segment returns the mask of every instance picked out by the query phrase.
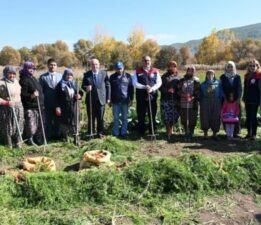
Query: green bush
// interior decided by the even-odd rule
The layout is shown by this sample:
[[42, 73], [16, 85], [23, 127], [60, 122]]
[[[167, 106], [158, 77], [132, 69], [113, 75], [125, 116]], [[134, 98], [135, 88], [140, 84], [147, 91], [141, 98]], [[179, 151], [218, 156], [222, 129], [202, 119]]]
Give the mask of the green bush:
[[21, 207], [26, 207], [59, 208], [67, 208], [72, 205], [76, 205], [83, 202], [106, 202], [113, 198], [120, 196], [122, 193], [122, 184], [124, 184], [120, 175], [114, 170], [102, 170], [94, 169], [77, 173], [71, 172], [44, 173], [30, 174], [26, 175], [26, 181], [17, 185], [17, 189], [14, 197], [19, 198], [21, 197], [25, 200], [21, 202]]
[[198, 154], [186, 154], [176, 158], [164, 158], [153, 160], [138, 161], [120, 171], [115, 168], [92, 169], [79, 172], [64, 172], [44, 173], [26, 174], [26, 180], [15, 184], [9, 176], [4, 176], [0, 177], [0, 208], [34, 208], [63, 209], [88, 203], [92, 203], [99, 204], [108, 203], [112, 204], [118, 201], [132, 202], [141, 199], [156, 199], [163, 195], [166, 196], [176, 194], [187, 194], [189, 193], [206, 195], [208, 193], [237, 190], [248, 190], [260, 193], [261, 155], [241, 156], [233, 156], [223, 159], [214, 159]]
[[134, 190], [139, 192], [145, 188], [149, 184], [149, 188], [148, 190], [152, 193], [169, 193], [173, 192], [177, 193], [191, 191], [189, 190], [197, 189], [198, 185], [196, 180], [194, 178], [193, 174], [189, 173], [188, 169], [184, 165], [180, 163], [176, 160], [170, 159], [159, 159], [161, 160], [149, 161], [144, 161], [129, 168], [125, 171], [125, 175], [131, 186], [136, 188]]
[[240, 163], [240, 167], [243, 167], [248, 175], [249, 179], [250, 180], [246, 181], [248, 186], [252, 188], [256, 193], [261, 194], [261, 181], [260, 177], [261, 171], [261, 156], [251, 155], [247, 155]]

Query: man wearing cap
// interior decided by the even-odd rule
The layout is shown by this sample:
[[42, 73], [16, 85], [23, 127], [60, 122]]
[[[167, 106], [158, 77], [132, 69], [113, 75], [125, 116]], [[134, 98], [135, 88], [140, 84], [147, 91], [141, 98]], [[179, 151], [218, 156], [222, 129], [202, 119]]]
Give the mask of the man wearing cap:
[[[152, 67], [151, 57], [147, 56], [143, 56], [143, 67], [135, 70], [133, 78], [133, 84], [136, 89], [137, 115], [138, 113], [138, 128], [140, 136], [144, 136], [146, 130], [145, 127], [145, 120], [146, 112], [149, 116], [150, 121], [150, 113], [152, 114], [152, 120], [155, 130], [156, 124], [156, 120], [155, 120], [157, 109], [157, 90], [161, 87], [162, 81], [158, 69]], [[149, 100], [151, 103], [151, 113], [149, 107]], [[150, 127], [150, 133], [152, 133], [151, 126]], [[151, 125], [151, 120], [150, 123]]]
[[55, 111], [56, 107], [56, 93], [55, 89], [57, 85], [62, 78], [61, 74], [56, 72], [57, 68], [57, 64], [55, 60], [51, 58], [47, 61], [48, 71], [40, 76], [39, 81], [42, 87], [43, 92], [44, 96], [45, 116], [46, 120], [45, 129], [47, 139], [49, 140], [52, 138], [59, 138], [59, 127], [58, 118]]
[[[91, 70], [86, 72], [83, 79], [82, 85], [82, 89], [87, 92], [86, 99], [87, 110], [88, 118], [88, 131], [92, 136], [91, 129], [94, 134], [95, 126], [95, 120], [97, 120], [97, 134], [100, 139], [104, 136], [104, 120], [105, 104], [110, 103], [111, 89], [110, 85], [109, 78], [106, 71], [100, 70], [100, 64], [98, 59], [91, 59]], [[92, 126], [90, 125], [92, 120]]]
[[[117, 137], [119, 137], [126, 138], [127, 134], [128, 122], [128, 110], [130, 105], [131, 107], [133, 99], [134, 89], [132, 82], [132, 79], [130, 74], [125, 72], [123, 63], [119, 61], [115, 65], [115, 73], [110, 76], [111, 92], [111, 102], [113, 114], [113, 135]], [[120, 127], [120, 119], [121, 121], [121, 129], [119, 129]]]

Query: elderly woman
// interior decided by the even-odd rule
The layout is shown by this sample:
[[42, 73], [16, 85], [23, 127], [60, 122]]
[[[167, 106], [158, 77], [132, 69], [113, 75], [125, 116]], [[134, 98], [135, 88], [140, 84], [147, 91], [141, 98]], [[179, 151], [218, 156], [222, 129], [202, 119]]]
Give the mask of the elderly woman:
[[249, 61], [247, 69], [247, 73], [245, 74], [244, 81], [244, 89], [243, 100], [245, 104], [246, 114], [247, 132], [248, 132], [246, 136], [247, 139], [255, 140], [256, 138], [257, 126], [257, 113], [259, 105], [261, 105], [261, 72], [259, 71], [260, 67], [260, 63], [255, 59]]
[[[38, 81], [34, 76], [36, 70], [35, 65], [31, 62], [28, 61], [24, 63], [22, 70], [20, 70], [20, 80], [19, 82], [21, 86], [21, 97], [24, 109], [25, 119], [24, 136], [27, 140], [27, 143], [31, 145], [42, 144], [43, 142], [43, 136], [40, 117], [38, 106], [38, 101], [40, 106], [41, 111], [43, 112], [44, 106], [44, 99], [41, 85]], [[42, 117], [45, 114], [42, 112]], [[42, 118], [44, 123], [44, 117], [43, 118]]]
[[194, 66], [189, 66], [187, 69], [186, 73], [183, 78], [179, 81], [178, 86], [178, 94], [180, 98], [180, 110], [181, 122], [184, 128], [186, 137], [188, 140], [194, 136], [194, 130], [196, 125], [198, 113], [198, 106], [200, 95], [200, 83], [199, 79], [195, 76], [195, 72], [196, 70]]
[[[228, 61], [226, 65], [225, 66], [225, 73], [221, 75], [220, 79], [221, 83], [222, 95], [222, 105], [224, 101], [228, 101], [231, 94], [233, 94], [235, 101], [238, 101], [236, 102], [240, 103], [240, 99], [242, 95], [242, 88], [241, 79], [239, 74], [237, 74], [235, 63], [232, 61]], [[240, 132], [240, 123], [237, 123], [234, 130], [234, 137], [237, 138]]]
[[167, 140], [170, 141], [173, 133], [173, 127], [177, 122], [179, 117], [178, 108], [178, 104], [177, 85], [180, 78], [178, 75], [177, 64], [175, 61], [170, 61], [168, 65], [168, 67], [167, 72], [163, 74], [162, 79], [162, 86], [160, 87], [161, 95], [161, 99], [160, 103], [161, 109], [161, 114], [162, 120], [166, 127], [167, 136]]
[[57, 104], [56, 113], [60, 118], [62, 137], [63, 137], [65, 142], [69, 142], [69, 136], [71, 133], [74, 137], [74, 144], [77, 144], [77, 137], [76, 135], [77, 131], [77, 122], [78, 124], [77, 117], [77, 109], [76, 104], [77, 106], [77, 101], [81, 99], [83, 93], [81, 90], [78, 94], [77, 91], [77, 87], [76, 83], [73, 79], [74, 74], [72, 70], [70, 69], [65, 69], [63, 75], [62, 79], [58, 84], [56, 88], [56, 100]]
[[3, 73], [3, 78], [0, 82], [0, 139], [3, 140], [11, 149], [13, 146], [21, 148], [21, 133], [23, 132], [24, 122], [24, 110], [22, 104], [20, 95], [21, 93], [21, 88], [16, 78], [16, 71], [15, 67], [9, 65], [4, 68]]
[[200, 113], [201, 129], [203, 130], [204, 134], [204, 138], [207, 139], [208, 135], [208, 130], [211, 129], [213, 133], [213, 138], [217, 140], [217, 136], [216, 135], [220, 128], [220, 121], [221, 99], [222, 98], [221, 91], [221, 86], [219, 81], [215, 77], [215, 71], [213, 70], [208, 70], [206, 73], [206, 77], [204, 82], [201, 85], [200, 109]]

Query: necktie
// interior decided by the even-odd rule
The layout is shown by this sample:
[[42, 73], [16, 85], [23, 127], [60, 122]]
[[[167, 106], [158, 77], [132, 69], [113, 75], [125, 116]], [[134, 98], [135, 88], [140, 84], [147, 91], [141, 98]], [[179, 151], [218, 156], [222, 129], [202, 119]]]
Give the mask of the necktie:
[[95, 74], [93, 74], [93, 78], [95, 85], [97, 81], [97, 75]]
[[55, 86], [55, 79], [54, 74], [51, 74], [51, 81], [53, 86]]

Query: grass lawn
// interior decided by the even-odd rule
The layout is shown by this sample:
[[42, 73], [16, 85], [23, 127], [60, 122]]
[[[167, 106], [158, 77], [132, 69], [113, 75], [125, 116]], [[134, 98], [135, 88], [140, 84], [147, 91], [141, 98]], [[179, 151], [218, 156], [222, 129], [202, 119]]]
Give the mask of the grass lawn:
[[[52, 142], [45, 148], [41, 147], [37, 148], [24, 145], [21, 150], [17, 149], [10, 150], [0, 145], [0, 225], [102, 225], [117, 224], [127, 225], [186, 224], [261, 224], [261, 138], [254, 142], [243, 140], [227, 141], [222, 130], [220, 134], [220, 141], [202, 139], [203, 134], [198, 124], [196, 130], [196, 138], [189, 143], [185, 142], [183, 135], [179, 133], [175, 135], [172, 143], [168, 143], [165, 139], [164, 127], [159, 127], [157, 140], [141, 139], [136, 135], [135, 127], [132, 128], [129, 140], [120, 140], [111, 136], [111, 109], [107, 108], [105, 117], [107, 137], [102, 140], [98, 139], [86, 140], [86, 122], [85, 105], [81, 104], [82, 116], [81, 146], [77, 147], [70, 143]], [[111, 152], [114, 165], [110, 167], [94, 168], [78, 171], [80, 159], [84, 152], [96, 149], [103, 149]], [[29, 173], [21, 172], [21, 161], [28, 156], [45, 156], [50, 157], [56, 162], [57, 172], [47, 172]], [[205, 79], [202, 70], [199, 74], [200, 80]], [[242, 137], [246, 134], [246, 128], [242, 128]], [[259, 126], [258, 135], [261, 131]]]
[[[164, 139], [163, 129], [157, 141], [140, 140], [133, 134], [130, 140], [119, 140], [109, 135], [103, 140], [96, 139], [88, 141], [82, 141], [80, 147], [59, 142], [50, 143], [46, 149], [40, 148], [26, 147], [21, 150], [16, 149], [10, 150], [4, 147], [0, 147], [0, 167], [2, 176], [0, 176], [0, 225], [11, 224], [110, 224], [200, 224], [215, 221], [219, 224], [231, 224], [242, 221], [237, 224], [256, 224], [260, 223], [261, 201], [261, 158], [260, 153], [261, 141], [251, 142], [240, 140], [229, 142], [222, 136], [220, 141], [208, 140], [203, 140], [198, 129], [197, 131], [198, 137], [190, 143], [186, 143], [181, 135], [177, 135], [173, 143], [167, 143]], [[110, 151], [115, 165], [109, 168], [94, 168], [78, 172], [78, 167], [81, 156], [85, 151], [93, 149], [105, 149]], [[22, 159], [28, 156], [38, 156], [41, 155], [51, 157], [57, 165], [57, 172], [24, 173], [16, 179]]]

